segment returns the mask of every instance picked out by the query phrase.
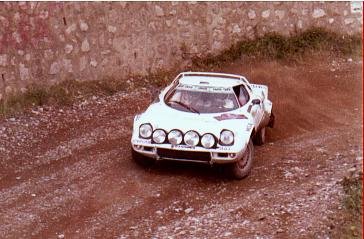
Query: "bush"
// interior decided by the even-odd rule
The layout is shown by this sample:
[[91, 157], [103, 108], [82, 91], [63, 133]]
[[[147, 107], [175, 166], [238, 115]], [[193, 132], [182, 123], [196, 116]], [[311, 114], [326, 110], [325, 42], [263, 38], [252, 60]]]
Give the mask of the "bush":
[[287, 59], [291, 60], [297, 57], [301, 57], [305, 52], [316, 51], [330, 51], [335, 54], [341, 54], [346, 55], [358, 52], [361, 52], [361, 36], [342, 36], [336, 33], [320, 28], [312, 28], [295, 36], [287, 37], [274, 33], [269, 33], [263, 36], [253, 40], [243, 40], [239, 41], [226, 50], [223, 51], [216, 55], [208, 55], [201, 57], [196, 57], [192, 59], [194, 67], [199, 68], [207, 68], [216, 66], [239, 59], [243, 56], [252, 56], [273, 59]]
[[[253, 40], [242, 39], [225, 50], [216, 55], [209, 54], [201, 57], [192, 57], [192, 67], [195, 70], [209, 70], [214, 67], [229, 63], [239, 59], [244, 56], [251, 57], [259, 57], [269, 59], [293, 59], [296, 57], [301, 57], [304, 53], [312, 51], [329, 51], [335, 54], [351, 54], [359, 52], [361, 55], [361, 36], [342, 36], [332, 32], [319, 28], [313, 28], [291, 37], [287, 37], [274, 33], [269, 33], [263, 36]], [[5, 100], [0, 101], [0, 115], [7, 115], [27, 107], [37, 105], [42, 105], [47, 103], [70, 104], [78, 97], [96, 94], [111, 95], [119, 91], [133, 90], [135, 88], [145, 87], [147, 85], [152, 88], [159, 88], [170, 82], [178, 72], [180, 67], [176, 67], [176, 69], [164, 70], [161, 69], [153, 73], [150, 72], [147, 77], [143, 76], [137, 76], [127, 77], [134, 79], [129, 86], [125, 79], [115, 79], [111, 78], [97, 81], [88, 81], [80, 82], [72, 80], [68, 80], [52, 86], [48, 87], [36, 85], [29, 86], [26, 92], [27, 93], [7, 96]], [[184, 55], [187, 50], [187, 46], [182, 44], [181, 49]]]

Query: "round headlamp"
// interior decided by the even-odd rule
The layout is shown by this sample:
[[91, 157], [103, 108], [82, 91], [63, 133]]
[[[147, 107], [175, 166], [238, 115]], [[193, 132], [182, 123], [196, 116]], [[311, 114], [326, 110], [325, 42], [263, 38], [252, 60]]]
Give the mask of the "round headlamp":
[[173, 130], [169, 132], [168, 137], [168, 141], [173, 145], [177, 145], [181, 143], [183, 139], [183, 135], [182, 135], [181, 131], [177, 130]]
[[187, 145], [192, 146], [196, 146], [199, 142], [199, 136], [197, 132], [193, 131], [190, 131], [186, 133], [184, 137], [184, 141]]
[[149, 124], [142, 124], [139, 128], [139, 134], [141, 138], [150, 138], [152, 134], [152, 126]]
[[166, 134], [165, 131], [161, 130], [162, 129], [158, 129], [154, 131], [153, 134], [153, 140], [154, 142], [159, 144], [164, 142], [166, 138]]
[[204, 134], [201, 139], [201, 143], [203, 147], [208, 148], [209, 148], [213, 147], [215, 143], [215, 139], [213, 135], [211, 134]]
[[233, 144], [234, 140], [234, 136], [233, 132], [232, 132], [229, 130], [223, 130], [220, 134], [220, 143], [224, 145], [229, 145]]

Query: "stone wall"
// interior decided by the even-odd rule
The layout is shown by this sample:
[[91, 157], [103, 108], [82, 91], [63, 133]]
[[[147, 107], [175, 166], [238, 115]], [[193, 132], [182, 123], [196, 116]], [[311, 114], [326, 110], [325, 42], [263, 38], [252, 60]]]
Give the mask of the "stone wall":
[[0, 2], [0, 96], [15, 90], [24, 90], [29, 83], [51, 84], [67, 79], [86, 80], [103, 79], [111, 76], [121, 78], [131, 74], [147, 74], [156, 70], [186, 64], [185, 55], [215, 53], [229, 46], [238, 39], [255, 37], [274, 30], [285, 35], [291, 35], [313, 26], [324, 27], [346, 35], [361, 32], [362, 26], [362, 15], [360, 9], [354, 9], [350, 2], [129, 2], [59, 3], [43, 3], [39, 2], [15, 3]]

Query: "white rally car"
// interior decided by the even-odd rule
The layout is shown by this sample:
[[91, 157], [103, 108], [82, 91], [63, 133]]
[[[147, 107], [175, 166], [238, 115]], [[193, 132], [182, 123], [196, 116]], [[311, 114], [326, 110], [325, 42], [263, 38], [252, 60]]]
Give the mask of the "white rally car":
[[241, 179], [248, 175], [252, 167], [253, 155], [253, 143], [260, 145], [265, 142], [265, 130], [266, 126], [273, 127], [274, 119], [272, 112], [272, 103], [268, 98], [268, 87], [264, 85], [250, 84], [244, 76], [230, 74], [198, 72], [183, 72], [177, 76], [171, 84], [164, 89], [144, 113], [135, 116], [131, 141], [133, 159], [143, 165], [148, 165], [156, 160], [171, 160], [206, 163], [211, 164], [227, 164], [228, 169], [235, 178]]

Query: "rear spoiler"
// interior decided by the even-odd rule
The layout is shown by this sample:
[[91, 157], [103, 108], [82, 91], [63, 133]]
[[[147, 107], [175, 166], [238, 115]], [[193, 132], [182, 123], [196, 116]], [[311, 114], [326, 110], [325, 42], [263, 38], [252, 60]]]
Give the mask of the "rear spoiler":
[[219, 73], [207, 72], [183, 72], [179, 74], [175, 79], [176, 80], [180, 79], [181, 77], [188, 76], [206, 76], [217, 77], [228, 78], [237, 79], [242, 81], [246, 84], [250, 84], [246, 78], [244, 76], [232, 74]]

